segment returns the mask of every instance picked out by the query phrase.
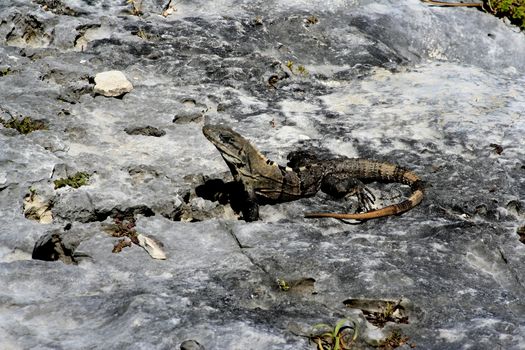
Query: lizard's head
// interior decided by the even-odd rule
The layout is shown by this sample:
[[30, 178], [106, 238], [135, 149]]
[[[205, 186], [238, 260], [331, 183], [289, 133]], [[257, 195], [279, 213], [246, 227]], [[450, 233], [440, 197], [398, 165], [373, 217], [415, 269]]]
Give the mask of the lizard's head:
[[203, 133], [208, 140], [215, 145], [230, 168], [233, 172], [232, 166], [236, 170], [250, 162], [249, 157], [253, 157], [253, 153], [259, 153], [249, 142], [239, 134], [228, 127], [217, 125], [205, 125], [203, 128]]

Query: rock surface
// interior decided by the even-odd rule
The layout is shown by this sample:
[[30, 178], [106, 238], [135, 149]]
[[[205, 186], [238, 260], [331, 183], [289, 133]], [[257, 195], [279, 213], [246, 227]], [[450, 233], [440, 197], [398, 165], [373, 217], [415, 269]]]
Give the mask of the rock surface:
[[[359, 329], [355, 347], [368, 350], [395, 333], [405, 349], [525, 349], [525, 247], [516, 231], [525, 225], [525, 35], [503, 21], [475, 9], [430, 7], [417, 1], [259, 1], [245, 0], [149, 1], [135, 2], [90, 0], [72, 2], [15, 0], [0, 4], [0, 73], [0, 119], [32, 117], [47, 127], [22, 135], [14, 129], [0, 128], [0, 349], [175, 349], [194, 345], [210, 349], [316, 349], [308, 337], [314, 325], [345, 322]], [[203, 123], [224, 123], [247, 137], [271, 159], [285, 165], [287, 152], [308, 148], [324, 154], [371, 158], [398, 163], [421, 175], [428, 185], [424, 203], [403, 215], [354, 225], [331, 219], [305, 220], [302, 213], [319, 210], [344, 211], [352, 205], [322, 196], [261, 208], [261, 220], [250, 224], [238, 219], [228, 201], [202, 189], [223, 187], [231, 177], [217, 150], [201, 135]], [[122, 71], [134, 84], [134, 89], [117, 100], [93, 94], [95, 74], [109, 69]], [[155, 260], [132, 241], [139, 233], [162, 243], [167, 260]], [[399, 198], [399, 186], [369, 185], [381, 204]], [[89, 174], [89, 182], [77, 188], [66, 186], [55, 189], [54, 182], [80, 172]], [[25, 217], [29, 197], [35, 210]], [[50, 261], [30, 259], [33, 253]]]

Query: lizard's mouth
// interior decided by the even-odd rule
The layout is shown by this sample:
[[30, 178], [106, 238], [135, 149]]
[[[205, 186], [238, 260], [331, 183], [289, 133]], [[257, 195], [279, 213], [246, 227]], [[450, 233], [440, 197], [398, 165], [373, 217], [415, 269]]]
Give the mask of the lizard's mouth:
[[221, 152], [221, 154], [223, 158], [232, 172], [233, 174], [234, 170], [237, 174], [237, 170], [245, 165], [241, 159], [229, 153], [225, 152]]

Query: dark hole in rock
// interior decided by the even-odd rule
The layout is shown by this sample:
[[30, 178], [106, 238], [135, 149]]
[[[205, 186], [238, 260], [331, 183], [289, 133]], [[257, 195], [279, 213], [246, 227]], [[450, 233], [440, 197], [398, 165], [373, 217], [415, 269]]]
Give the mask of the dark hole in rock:
[[195, 99], [191, 98], [184, 98], [181, 102], [186, 105], [189, 106], [195, 106], [197, 104]]
[[493, 143], [492, 144], [491, 142], [490, 147], [492, 147], [494, 152], [498, 155], [501, 155], [503, 153], [504, 149], [501, 145]]
[[506, 208], [508, 210], [515, 213], [517, 215], [521, 215], [523, 211], [523, 207], [524, 207], [522, 202], [518, 200], [512, 200], [507, 203]]
[[155, 212], [152, 209], [145, 205], [139, 205], [131, 207], [124, 209], [114, 208], [110, 211], [106, 217], [109, 216], [115, 219], [133, 221], [134, 223], [136, 215], [140, 214], [146, 217], [154, 216]]
[[46, 234], [39, 238], [34, 247], [32, 254], [32, 258], [37, 260], [52, 261], [60, 260], [66, 264], [75, 264], [76, 262], [73, 256], [74, 250], [77, 247], [66, 246], [62, 241], [62, 237], [57, 233], [49, 233], [51, 234]]
[[194, 340], [186, 340], [181, 343], [180, 348], [182, 350], [205, 350], [204, 346], [203, 346], [198, 342]]

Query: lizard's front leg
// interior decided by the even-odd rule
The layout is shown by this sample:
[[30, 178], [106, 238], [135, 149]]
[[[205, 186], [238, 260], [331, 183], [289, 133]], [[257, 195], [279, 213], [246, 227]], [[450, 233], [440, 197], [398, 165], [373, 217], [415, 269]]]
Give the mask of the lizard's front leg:
[[376, 198], [370, 190], [366, 187], [362, 181], [354, 177], [351, 177], [345, 174], [331, 173], [324, 176], [321, 185], [321, 191], [322, 191], [336, 198], [347, 198], [355, 195], [358, 201], [360, 211], [368, 211], [372, 209], [372, 206]]
[[243, 218], [246, 222], [257, 221], [259, 218], [259, 205], [257, 202], [256, 197], [254, 191], [245, 190], [245, 197], [243, 202], [241, 211], [243, 216]]

